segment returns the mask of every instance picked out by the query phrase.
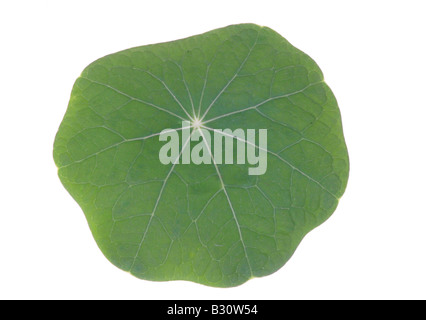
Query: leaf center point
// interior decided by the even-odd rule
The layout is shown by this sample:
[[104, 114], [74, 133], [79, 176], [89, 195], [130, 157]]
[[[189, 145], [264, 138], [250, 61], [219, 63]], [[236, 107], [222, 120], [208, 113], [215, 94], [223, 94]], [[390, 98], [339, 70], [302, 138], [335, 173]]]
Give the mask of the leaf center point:
[[193, 120], [192, 125], [194, 128], [199, 129], [200, 129], [203, 124], [201, 120], [198, 118], [196, 116]]

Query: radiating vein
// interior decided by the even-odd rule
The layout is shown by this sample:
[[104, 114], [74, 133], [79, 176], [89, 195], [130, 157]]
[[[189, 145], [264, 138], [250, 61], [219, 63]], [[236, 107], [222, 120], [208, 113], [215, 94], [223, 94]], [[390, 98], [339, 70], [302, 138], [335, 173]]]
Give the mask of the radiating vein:
[[206, 142], [206, 140], [202, 131], [200, 128], [198, 128], [205, 144], [211, 157], [213, 163], [215, 167], [216, 171], [221, 183], [222, 188], [226, 197], [234, 219], [237, 227], [241, 243], [242, 243], [243, 248], [245, 256], [246, 259], [250, 270], [251, 276], [253, 276], [253, 273], [249, 258], [247, 252], [245, 243], [242, 234], [241, 228], [238, 219], [227, 191], [222, 176], [218, 167], [215, 160], [209, 145]]
[[192, 120], [192, 118], [190, 115], [183, 106], [183, 105], [177, 97], [167, 85], [164, 81], [154, 74], [149, 71], [138, 68], [133, 67], [134, 71], [135, 70], [141, 71], [146, 73], [161, 83], [162, 83], [163, 86], [168, 92], [171, 96], [178, 104], [184, 112], [188, 117], [188, 118]]
[[151, 134], [147, 136], [135, 138], [127, 139], [125, 139], [119, 142], [109, 146], [96, 152], [89, 155], [82, 159], [77, 160], [63, 166], [61, 166], [57, 169], [60, 169], [73, 165], [77, 163], [80, 163], [94, 156], [96, 156], [102, 153], [111, 149], [119, 146], [124, 143], [138, 141], [144, 140], [164, 134], [172, 132], [179, 131], [190, 128], [192, 128], [192, 126], [187, 126], [189, 127], [180, 127], [175, 129], [165, 130], [162, 131], [157, 133]]
[[188, 143], [189, 143], [193, 132], [192, 132], [187, 139], [183, 145], [181, 150], [178, 156], [173, 163], [163, 183], [158, 196], [149, 220], [141, 240], [138, 246], [138, 248], [133, 260], [132, 264], [129, 270], [129, 272], [131, 272], [138, 257], [143, 243], [145, 239], [154, 217], [159, 203], [164, 190], [167, 183], [174, 169], [176, 164], [178, 163], [181, 156]]
[[130, 99], [144, 104], [155, 108], [163, 112], [165, 112], [171, 115], [184, 121], [186, 121], [189, 119], [186, 119], [176, 114], [171, 111], [144, 100], [134, 97], [123, 92], [107, 84], [93, 80], [89, 78], [82, 76], [80, 76], [80, 77], [89, 81], [108, 88]]
[[238, 110], [233, 111], [226, 114], [221, 115], [207, 120], [203, 120], [204, 124], [223, 118], [236, 114], [244, 112], [255, 109], [271, 101], [273, 101], [279, 99], [286, 98], [290, 96], [295, 95], [304, 91], [310, 87], [318, 84], [323, 82], [324, 81], [320, 81], [318, 82], [312, 83], [301, 89], [297, 91], [290, 93], [278, 96], [271, 97], [255, 105]]
[[201, 118], [202, 121], [207, 115], [211, 108], [223, 93], [229, 86], [234, 80], [238, 75], [239, 73], [246, 63], [252, 51], [256, 45], [257, 43], [259, 34], [258, 34], [255, 41], [252, 46], [249, 50], [246, 57], [245, 58], [242, 62], [237, 70], [234, 75], [222, 89], [215, 98], [210, 104], [206, 110]]
[[285, 159], [283, 158], [278, 154], [267, 149], [261, 147], [251, 142], [241, 138], [225, 132], [221, 130], [217, 130], [209, 127], [203, 126], [202, 127], [204, 128], [211, 131], [227, 136], [231, 137], [235, 139], [251, 145], [258, 149], [269, 153], [273, 155], [279, 159], [290, 167], [318, 185], [319, 186], [324, 190], [335, 198], [338, 199], [336, 195], [329, 190], [317, 180], [312, 177]]
[[193, 120], [196, 116], [195, 109], [191, 93], [190, 92], [188, 85], [185, 79], [184, 72], [183, 74], [183, 69], [180, 65], [175, 62], [172, 62], [179, 68], [182, 78], [182, 80], [186, 89], [191, 106], [193, 114], [192, 118], [189, 119]]
[[204, 81], [203, 87], [201, 92], [200, 99], [198, 107], [198, 113], [197, 117], [200, 118], [201, 111], [201, 107], [204, 95], [205, 90], [207, 83], [208, 76], [211, 64], [211, 63], [207, 65], [206, 71], [206, 75]]

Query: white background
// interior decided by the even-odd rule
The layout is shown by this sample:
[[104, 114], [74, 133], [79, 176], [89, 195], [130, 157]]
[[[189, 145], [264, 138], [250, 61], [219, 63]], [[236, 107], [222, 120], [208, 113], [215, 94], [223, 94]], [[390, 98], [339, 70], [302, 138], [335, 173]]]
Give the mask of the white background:
[[[426, 176], [425, 172], [426, 72], [425, 18], [426, 6], [424, 1], [302, 1], [231, 1], [78, 1], [2, 1], [0, 5], [0, 139], [1, 143], [0, 172], [0, 299], [426, 299]], [[96, 246], [81, 210], [60, 184], [52, 157], [54, 136], [65, 112], [73, 83], [85, 66], [94, 60], [107, 54], [132, 47], [182, 38], [232, 24], [250, 22], [273, 28], [297, 47], [311, 56], [320, 66], [340, 105], [351, 164], [349, 184], [337, 210], [329, 220], [306, 237], [290, 261], [275, 274], [248, 282], [238, 288], [218, 289], [187, 282], [152, 282], [137, 279], [111, 265]]]

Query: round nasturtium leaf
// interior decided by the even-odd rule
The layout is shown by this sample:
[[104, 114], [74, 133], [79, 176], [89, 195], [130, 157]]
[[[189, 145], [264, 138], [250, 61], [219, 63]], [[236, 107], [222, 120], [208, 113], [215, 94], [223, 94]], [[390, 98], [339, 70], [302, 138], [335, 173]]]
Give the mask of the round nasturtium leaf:
[[[95, 240], [103, 253], [113, 264], [139, 278], [151, 280], [186, 280], [217, 287], [237, 286], [254, 277], [261, 277], [275, 272], [287, 262], [304, 236], [327, 219], [334, 211], [346, 187], [349, 170], [349, 162], [342, 129], [340, 113], [334, 96], [324, 81], [322, 72], [314, 61], [271, 29], [251, 24], [242, 24], [227, 27], [177, 41], [137, 47], [109, 55], [90, 64], [75, 82], [67, 111], [58, 131], [54, 146], [54, 157], [62, 183], [83, 210]], [[219, 159], [220, 144], [205, 148], [220, 133], [235, 145], [247, 147], [247, 156], [239, 159], [237, 146], [230, 155], [231, 162]], [[165, 164], [160, 159], [161, 150], [173, 138], [161, 139], [161, 133], [175, 130], [180, 141], [177, 158]], [[256, 155], [267, 157], [262, 169], [254, 175], [249, 171], [257, 166], [253, 161], [247, 161], [249, 149]], [[182, 162], [187, 150], [197, 151], [203, 161]], [[260, 146], [260, 130], [267, 132], [267, 145]]]

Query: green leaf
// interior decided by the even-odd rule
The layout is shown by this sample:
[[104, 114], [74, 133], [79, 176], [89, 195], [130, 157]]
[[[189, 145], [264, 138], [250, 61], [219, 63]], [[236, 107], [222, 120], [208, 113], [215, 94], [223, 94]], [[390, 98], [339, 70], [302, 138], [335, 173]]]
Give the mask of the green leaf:
[[[349, 162], [342, 130], [340, 114], [335, 98], [323, 79], [323, 74], [313, 60], [271, 29], [251, 24], [231, 26], [181, 40], [129, 49], [102, 58], [89, 65], [75, 82], [68, 109], [57, 134], [54, 146], [54, 157], [62, 183], [82, 208], [97, 244], [104, 254], [114, 265], [142, 279], [157, 280], [187, 280], [218, 287], [238, 286], [251, 278], [272, 274], [287, 262], [304, 236], [327, 219], [334, 211], [348, 181]], [[215, 159], [209, 164], [160, 163], [159, 153], [165, 142], [158, 139], [161, 131], [168, 128], [176, 129], [182, 138], [182, 120], [193, 124], [196, 117], [207, 132], [225, 129], [267, 129], [267, 169], [264, 175], [248, 175], [249, 164], [219, 164]], [[199, 140], [181, 144], [180, 153], [204, 140], [199, 136]], [[249, 147], [250, 141], [233, 138]], [[261, 149], [256, 143], [250, 143], [259, 153]], [[192, 132], [199, 132], [198, 123]]]

